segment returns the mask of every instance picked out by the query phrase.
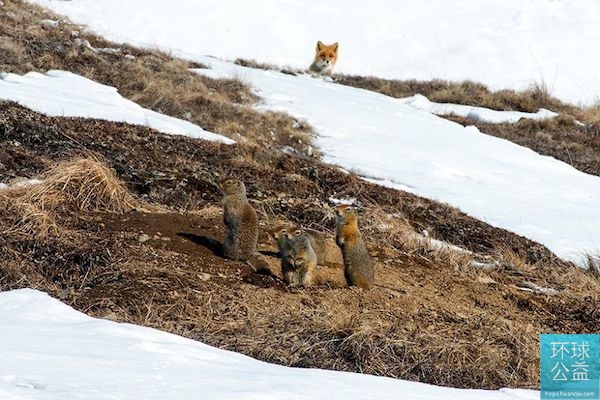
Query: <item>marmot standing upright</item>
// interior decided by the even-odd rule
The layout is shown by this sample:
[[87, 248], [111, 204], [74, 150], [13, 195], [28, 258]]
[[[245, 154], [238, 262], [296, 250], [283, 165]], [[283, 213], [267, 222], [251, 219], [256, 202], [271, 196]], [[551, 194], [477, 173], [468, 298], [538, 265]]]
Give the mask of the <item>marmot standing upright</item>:
[[349, 286], [358, 286], [365, 289], [369, 289], [374, 283], [374, 273], [372, 261], [366, 245], [362, 238], [358, 228], [356, 212], [352, 206], [344, 205], [338, 205], [335, 210], [336, 216], [336, 243], [341, 248], [344, 264], [344, 274], [346, 281]]
[[249, 261], [257, 252], [257, 248], [259, 232], [257, 214], [247, 199], [246, 188], [243, 182], [238, 179], [232, 178], [225, 178], [219, 182], [219, 187], [224, 195], [222, 202], [223, 208], [223, 219], [224, 223], [227, 228], [227, 235], [223, 242], [223, 250], [225, 257], [235, 260]]

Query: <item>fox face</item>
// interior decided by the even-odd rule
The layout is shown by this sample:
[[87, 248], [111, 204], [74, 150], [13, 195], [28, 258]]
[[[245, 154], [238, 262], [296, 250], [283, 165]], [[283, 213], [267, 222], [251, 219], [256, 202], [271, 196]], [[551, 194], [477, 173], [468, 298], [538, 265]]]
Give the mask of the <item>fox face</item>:
[[315, 59], [310, 69], [315, 72], [322, 73], [330, 73], [337, 60], [338, 50], [338, 44], [337, 42], [331, 45], [326, 45], [319, 41], [317, 43], [316, 50]]

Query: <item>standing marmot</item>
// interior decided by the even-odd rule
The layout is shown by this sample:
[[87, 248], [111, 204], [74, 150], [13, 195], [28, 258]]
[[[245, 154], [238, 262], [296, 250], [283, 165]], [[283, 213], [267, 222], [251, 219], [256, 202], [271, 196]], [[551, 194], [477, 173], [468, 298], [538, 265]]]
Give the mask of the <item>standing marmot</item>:
[[369, 289], [374, 283], [374, 272], [371, 257], [358, 228], [356, 212], [352, 206], [344, 205], [340, 205], [335, 208], [336, 218], [336, 243], [341, 248], [344, 264], [344, 274], [346, 281], [349, 286], [358, 286], [365, 289]]
[[246, 193], [246, 188], [243, 182], [238, 179], [232, 178], [225, 178], [219, 182], [219, 187], [225, 196], [222, 201], [223, 209], [223, 219], [224, 223], [227, 228], [227, 235], [223, 242], [223, 252], [226, 257], [235, 260], [249, 261], [257, 252], [257, 248], [259, 232], [258, 227], [258, 220], [256, 212], [248, 201]]

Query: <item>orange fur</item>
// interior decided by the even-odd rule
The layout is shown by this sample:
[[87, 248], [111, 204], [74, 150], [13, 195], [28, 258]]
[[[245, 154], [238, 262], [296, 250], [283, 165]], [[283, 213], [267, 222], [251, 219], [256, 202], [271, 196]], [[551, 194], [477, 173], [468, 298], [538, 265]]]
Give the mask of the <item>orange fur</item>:
[[320, 74], [330, 75], [337, 61], [338, 55], [338, 42], [330, 45], [326, 45], [319, 41], [317, 43], [315, 57], [313, 63], [309, 66], [309, 71]]
[[352, 206], [344, 205], [339, 205], [335, 208], [336, 220], [336, 242], [342, 252], [344, 264], [344, 275], [348, 286], [357, 286], [368, 290], [374, 283], [374, 273], [372, 260], [367, 247], [361, 236], [359, 229], [356, 212]]

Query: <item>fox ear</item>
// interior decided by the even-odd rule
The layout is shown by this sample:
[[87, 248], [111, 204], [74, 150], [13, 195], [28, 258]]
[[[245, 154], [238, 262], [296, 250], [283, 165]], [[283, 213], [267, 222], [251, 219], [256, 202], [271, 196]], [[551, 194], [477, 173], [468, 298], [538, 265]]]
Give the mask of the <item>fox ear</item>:
[[320, 41], [317, 42], [316, 50], [319, 51], [324, 47], [324, 44]]
[[337, 52], [338, 48], [338, 42], [335, 42], [332, 46], [334, 51]]

